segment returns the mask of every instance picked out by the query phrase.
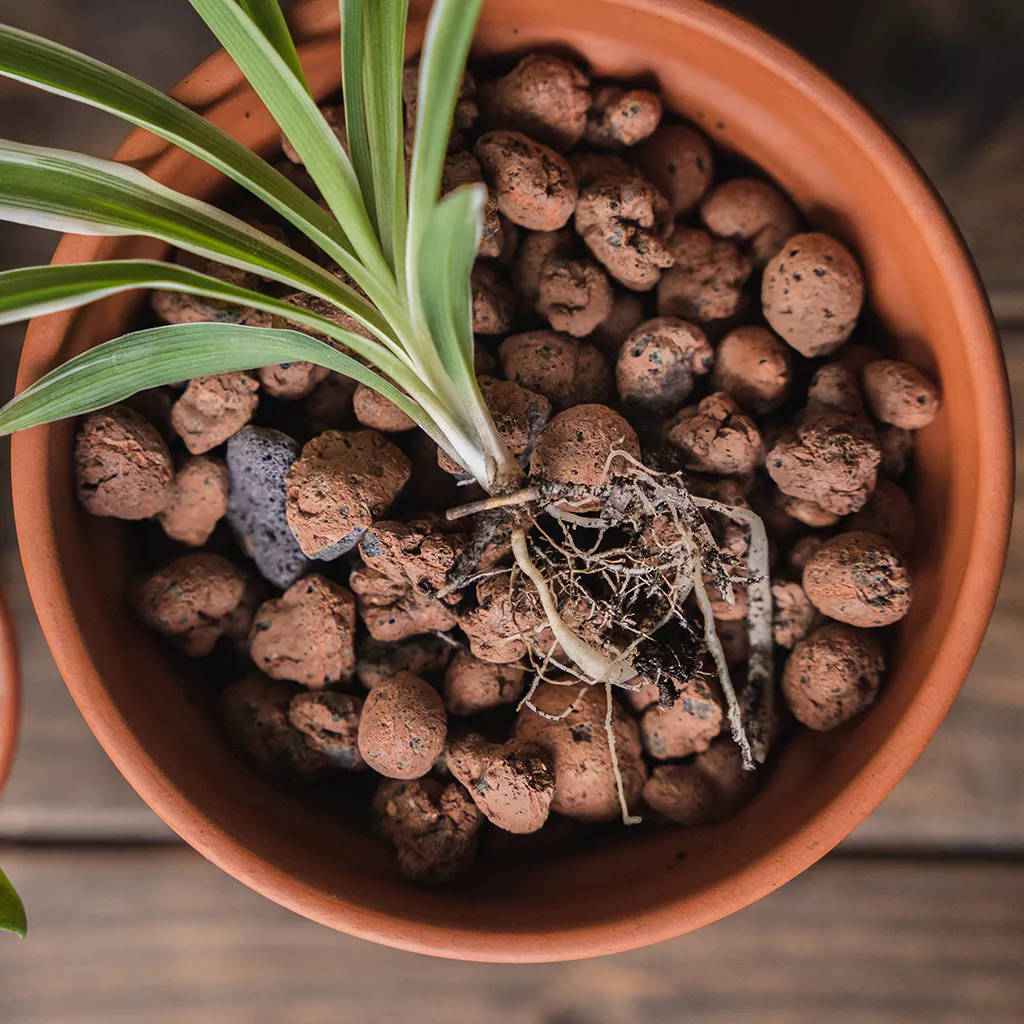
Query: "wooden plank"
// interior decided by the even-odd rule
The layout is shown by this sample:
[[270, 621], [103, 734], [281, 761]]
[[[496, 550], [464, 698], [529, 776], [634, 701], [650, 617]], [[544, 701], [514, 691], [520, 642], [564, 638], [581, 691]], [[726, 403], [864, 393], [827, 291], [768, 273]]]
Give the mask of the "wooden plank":
[[875, 111], [918, 160], [945, 200], [974, 254], [998, 316], [1005, 321], [1024, 321], [1024, 265], [1020, 258], [1020, 233], [1024, 220], [1024, 66], [1018, 57], [1024, 50], [1024, 5], [1017, 0], [831, 0], [825, 5], [816, 0], [719, 0], [720, 5], [752, 18], [805, 53]]
[[[21, 646], [25, 685], [22, 732], [17, 760], [0, 818], [0, 833], [9, 836], [171, 839], [171, 832], [153, 815], [112, 766], [79, 715], [56, 670], [34, 616], [18, 558], [10, 506], [9, 447], [4, 444], [0, 461], [0, 579], [15, 614]], [[168, 3], [143, 10], [131, 0], [76, 2], [69, 0], [0, 0], [0, 21], [46, 36], [106, 61], [162, 89], [170, 88], [212, 51], [216, 43], [188, 3]], [[57, 146], [109, 157], [129, 129], [117, 118], [6, 80], [0, 80], [0, 136], [38, 145]], [[56, 234], [5, 224], [0, 236], [0, 268], [48, 262], [57, 238]], [[22, 327], [0, 329], [0, 395], [12, 394]]]
[[[1018, 633], [1024, 601], [1024, 528], [1017, 523], [1003, 594], [988, 638], [965, 690], [933, 744], [889, 799], [848, 842], [858, 848], [941, 846], [946, 849], [1024, 849], [1024, 806], [1017, 783], [1024, 774], [1024, 691], [1017, 685]], [[15, 608], [25, 665], [25, 712], [20, 752], [0, 815], [0, 836], [50, 838], [165, 839], [171, 836], [114, 770], [80, 718], [57, 673], [34, 618], [18, 562], [11, 520], [5, 445], [0, 466], [0, 580]], [[963, 183], [965, 200], [981, 225], [992, 223], [999, 239], [1024, 229], [1024, 207], [1012, 197], [1024, 194], [1024, 131], [1000, 131], [980, 149], [989, 156], [956, 163], [957, 137], [941, 110], [961, 108], [958, 96], [925, 116], [916, 92], [870, 49], [868, 41], [906, 35], [918, 8], [937, 15], [925, 35], [949, 36], [962, 20], [959, 0], [836, 1], [824, 19], [818, 3], [735, 0], [731, 3], [792, 39], [868, 99], [912, 142], [921, 158], [949, 168], [949, 180]], [[81, 3], [53, 0], [26, 5], [17, 0], [0, 0], [0, 19], [54, 37], [110, 60], [162, 87], [171, 84], [203, 57], [212, 45], [187, 4], [169, 4], [146, 11], [145, 22], [128, 0]], [[59, 100], [0, 82], [0, 134], [36, 143], [80, 147], [96, 153], [110, 153], [124, 131], [117, 121]], [[6, 227], [0, 235], [0, 266], [47, 259], [53, 236]], [[0, 393], [8, 394], [13, 382], [19, 328], [0, 331]], [[1024, 408], [1024, 333], [1008, 336], [1007, 345], [1018, 410]], [[1005, 247], [1000, 240], [989, 262], [998, 281]], [[1004, 0], [979, 0], [970, 11], [995, 11]], [[903, 12], [893, 20], [903, 26], [897, 34], [884, 10]], [[1019, 275], [1019, 259], [1004, 263]]]
[[683, 1020], [693, 1024], [728, 1024], [754, 1020], [771, 1024], [900, 1024], [904, 1022], [1008, 1024], [1024, 1018], [1024, 865], [829, 859], [758, 904], [696, 934], [627, 954], [588, 962], [517, 967], [452, 963], [390, 950], [325, 930], [257, 896], [187, 849], [160, 848], [108, 851], [7, 848], [0, 851], [5, 868], [24, 894], [31, 922], [27, 942], [3, 942], [0, 976], [5, 1024], [113, 1024], [144, 1019], [150, 1024], [364, 1024], [369, 1021], [439, 1024], [460, 1020], [483, 1024], [639, 1024]]

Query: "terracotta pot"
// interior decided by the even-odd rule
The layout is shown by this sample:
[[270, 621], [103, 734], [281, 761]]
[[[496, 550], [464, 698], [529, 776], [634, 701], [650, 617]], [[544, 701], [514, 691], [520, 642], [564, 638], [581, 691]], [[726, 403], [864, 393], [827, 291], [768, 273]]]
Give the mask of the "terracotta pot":
[[[409, 887], [368, 832], [365, 814], [318, 807], [254, 773], [227, 749], [202, 695], [156, 637], [138, 627], [122, 601], [130, 566], [124, 525], [87, 516], [74, 499], [71, 469], [72, 423], [34, 430], [15, 438], [13, 453], [16, 520], [33, 597], [57, 663], [89, 724], [124, 775], [162, 818], [201, 853], [259, 892], [327, 926], [406, 949], [469, 959], [540, 961], [611, 953], [678, 935], [740, 909], [796, 875], [844, 838], [874, 809], [921, 752], [951, 704], [978, 649], [997, 592], [1010, 522], [1012, 436], [1005, 371], [986, 301], [969, 256], [937, 197], [907, 154], [870, 115], [814, 67], [750, 24], [695, 0], [490, 0], [477, 37], [481, 55], [552, 45], [581, 54], [601, 75], [657, 74], [670, 106], [694, 121], [718, 143], [752, 158], [784, 187], [816, 226], [835, 232], [854, 247], [866, 269], [871, 304], [899, 353], [941, 381], [944, 401], [940, 418], [920, 435], [915, 480], [921, 521], [914, 562], [916, 602], [893, 639], [890, 680], [877, 706], [865, 718], [834, 734], [797, 736], [783, 753], [766, 789], [737, 819], [712, 828], [619, 833], [571, 856], [526, 864], [486, 863], [464, 886], [439, 892]], [[107, 300], [80, 313], [40, 318], [29, 330], [19, 382], [22, 387], [62, 360], [126, 329], [140, 300], [137, 296]], [[277, 129], [221, 53], [202, 65], [176, 92], [249, 145], [268, 154], [278, 145]], [[337, 5], [333, 1], [298, 7], [295, 21], [308, 40], [301, 50], [316, 93], [322, 96], [338, 87]], [[195, 160], [135, 132], [117, 155], [146, 167], [155, 178], [194, 195], [213, 195], [218, 177]], [[54, 262], [160, 255], [161, 246], [146, 241], [66, 237]], [[424, 8], [416, 6], [409, 45], [419, 45]]]
[[20, 671], [16, 636], [8, 605], [0, 592], [0, 794], [2, 794], [14, 756], [20, 713]]

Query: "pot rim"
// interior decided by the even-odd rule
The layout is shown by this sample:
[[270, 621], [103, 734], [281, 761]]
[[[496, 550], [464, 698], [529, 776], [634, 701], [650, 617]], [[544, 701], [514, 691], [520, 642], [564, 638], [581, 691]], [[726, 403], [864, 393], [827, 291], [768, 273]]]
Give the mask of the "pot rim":
[[[877, 168], [910, 211], [939, 271], [973, 353], [969, 373], [977, 396], [979, 445], [978, 492], [971, 529], [970, 554], [951, 621], [910, 706], [859, 773], [830, 802], [783, 841], [720, 882], [633, 915], [585, 925], [509, 932], [402, 919], [385, 911], [312, 895], [297, 879], [244, 846], [191, 805], [136, 740], [101, 681], [68, 604], [62, 578], [50, 527], [18, 485], [36, 475], [46, 456], [49, 428], [38, 428], [13, 437], [12, 461], [18, 534], [31, 592], [46, 638], [75, 701], [111, 759], [154, 811], [207, 858], [263, 895], [310, 918], [352, 934], [406, 950], [462, 959], [521, 962], [572, 959], [623, 951], [676, 936], [735, 912], [789, 880], [842, 840], [879, 804], [925, 748], [961, 687], [982, 640], [995, 602], [1008, 543], [1013, 497], [1013, 434], [1007, 378], [993, 319], [973, 261], [939, 197], [913, 159], [872, 114], [808, 60], [740, 17], [699, 0], [602, 0], [671, 20], [680, 32], [692, 28], [723, 41], [784, 80], [810, 103], [828, 109], [831, 117], [872, 154]], [[221, 50], [201, 65], [174, 91], [179, 100], [200, 106], [223, 97], [209, 89], [230, 62]], [[52, 349], [71, 321], [67, 314], [32, 321], [24, 347]], [[65, 235], [54, 257], [56, 264], [79, 261], [95, 250], [97, 239]], [[152, 136], [135, 130], [115, 155], [123, 161], [152, 151]], [[338, 5], [312, 0], [298, 8], [305, 25], [322, 8], [328, 32]], [[30, 368], [23, 357], [17, 389], [30, 383]], [[314, 32], [302, 48], [324, 45]]]

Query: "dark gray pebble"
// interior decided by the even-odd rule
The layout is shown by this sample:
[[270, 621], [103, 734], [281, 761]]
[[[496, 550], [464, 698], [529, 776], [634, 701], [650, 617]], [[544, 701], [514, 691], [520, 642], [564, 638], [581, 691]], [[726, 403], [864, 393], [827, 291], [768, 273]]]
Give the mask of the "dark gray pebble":
[[298, 458], [300, 447], [292, 438], [280, 431], [264, 427], [245, 426], [228, 440], [226, 458], [230, 480], [229, 502], [227, 518], [242, 548], [254, 561], [260, 573], [275, 586], [286, 589], [299, 579], [309, 567], [311, 561], [302, 552], [287, 522], [285, 476], [292, 463]]

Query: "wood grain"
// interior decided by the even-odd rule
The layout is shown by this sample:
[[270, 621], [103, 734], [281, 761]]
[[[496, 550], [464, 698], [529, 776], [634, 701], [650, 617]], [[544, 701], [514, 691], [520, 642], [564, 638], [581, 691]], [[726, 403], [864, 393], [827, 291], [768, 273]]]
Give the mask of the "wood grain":
[[720, 0], [720, 5], [755, 20], [802, 51], [874, 110], [918, 160], [950, 209], [975, 256], [998, 317], [1005, 322], [1024, 322], [1024, 275], [1020, 239], [1024, 221], [1024, 61], [1024, 5], [1018, 0], [819, 0]]
[[[1017, 0], [832, 0], [826, 17], [820, 0], [731, 0], [726, 6], [750, 15], [790, 39], [879, 110], [932, 174], [974, 247], [999, 308], [1024, 320], [1024, 265], [1019, 256], [1024, 217], [1024, 91], [1010, 83], [999, 93], [991, 76], [1019, 72], [1024, 63], [1006, 56], [1008, 48], [1022, 49], [1024, 25]], [[1024, 528], [1018, 518], [1004, 588], [988, 638], [964, 692], [927, 752], [881, 808], [846, 843], [856, 849], [1024, 850], [1024, 798], [1018, 781], [1024, 776], [1024, 690], [1019, 685], [1019, 625], [1024, 614]], [[24, 656], [25, 710], [20, 751], [0, 815], [0, 836], [11, 838], [158, 840], [172, 837], [111, 766], [79, 716], [56, 671], [31, 609], [18, 561], [9, 505], [6, 445], [0, 467], [0, 580], [14, 607]], [[163, 88], [173, 83], [210, 51], [213, 43], [185, 1], [141, 10], [130, 1], [0, 0], [0, 19], [48, 35], [113, 62]], [[0, 81], [0, 135], [41, 144], [70, 146], [96, 153], [111, 153], [125, 129], [108, 116]], [[6, 227], [0, 235], [0, 266], [47, 260], [54, 236]], [[1024, 333], [1009, 332], [1005, 341], [1018, 411], [1024, 408]], [[12, 386], [20, 328], [0, 330], [0, 389], [6, 395]]]
[[1007, 1024], [1024, 1019], [1024, 864], [915, 864], [835, 859], [824, 862], [762, 902], [701, 932], [633, 953], [583, 963], [519, 967], [461, 964], [401, 953], [327, 931], [258, 897], [187, 849], [150, 848], [127, 851], [0, 850], [5, 868], [23, 893], [31, 921], [28, 941], [4, 943], [0, 963], [4, 1024], [209, 1024], [412, 1024], [448, 1024], [459, 1019], [479, 1024], [642, 1024], [685, 1020], [690, 1024], [821, 1024], [900, 1024], [904, 1022]]

